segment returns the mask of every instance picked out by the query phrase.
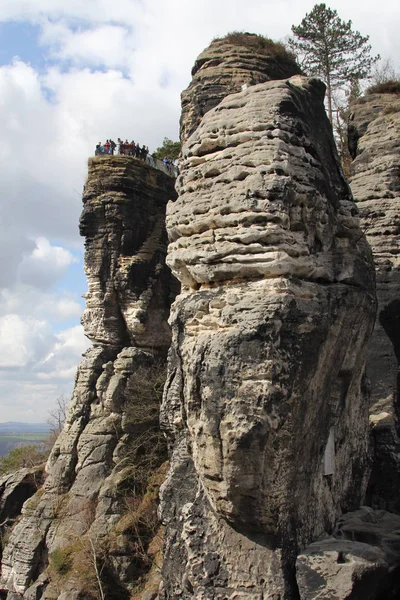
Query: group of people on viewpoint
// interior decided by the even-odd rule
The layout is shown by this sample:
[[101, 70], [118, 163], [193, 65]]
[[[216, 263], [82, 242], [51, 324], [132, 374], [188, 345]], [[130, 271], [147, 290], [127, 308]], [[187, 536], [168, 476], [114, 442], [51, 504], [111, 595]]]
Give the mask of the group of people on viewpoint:
[[144, 145], [141, 146], [133, 141], [129, 142], [126, 138], [125, 142], [119, 138], [116, 144], [112, 139], [107, 139], [103, 145], [100, 141], [96, 146], [95, 153], [96, 156], [105, 154], [112, 155], [116, 153], [122, 155], [127, 155], [135, 157], [144, 160], [147, 158], [149, 151], [148, 147]]
[[125, 142], [119, 138], [116, 144], [112, 139], [107, 139], [103, 145], [100, 141], [96, 146], [95, 151], [95, 156], [110, 155], [117, 154], [131, 156], [147, 162], [154, 168], [160, 168], [169, 174], [176, 177], [178, 172], [176, 162], [171, 160], [165, 156], [162, 161], [157, 160], [156, 158], [149, 153], [149, 149], [146, 145], [141, 146], [133, 141], [129, 142], [126, 138]]

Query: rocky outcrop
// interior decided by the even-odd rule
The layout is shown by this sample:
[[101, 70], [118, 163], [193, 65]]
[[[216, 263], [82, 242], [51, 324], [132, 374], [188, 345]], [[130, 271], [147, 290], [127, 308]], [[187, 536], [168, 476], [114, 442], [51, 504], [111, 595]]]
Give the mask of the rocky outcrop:
[[6, 545], [11, 529], [17, 519], [20, 515], [23, 504], [36, 493], [38, 489], [42, 486], [44, 479], [44, 465], [31, 468], [22, 468], [15, 472], [5, 475], [0, 479], [0, 562], [2, 558], [3, 549]]
[[7, 524], [18, 516], [25, 501], [33, 495], [43, 483], [44, 477], [44, 470], [43, 466], [29, 468], [22, 468], [15, 472], [3, 476], [0, 480], [0, 524]]
[[236, 32], [219, 39], [215, 39], [198, 57], [192, 70], [192, 80], [189, 86], [182, 94], [181, 141], [185, 141], [197, 128], [204, 114], [217, 105], [226, 96], [241, 90], [242, 85], [252, 85], [272, 80], [283, 79], [300, 73], [300, 69], [292, 55], [286, 51], [283, 45], [254, 34]]
[[397, 94], [370, 94], [356, 101], [353, 105], [349, 132], [350, 146], [355, 159], [351, 167], [351, 187], [360, 212], [361, 223], [372, 249], [375, 261], [378, 305], [378, 315], [370, 347], [367, 369], [371, 384], [371, 422], [375, 456], [367, 498], [373, 507], [400, 513], [400, 465], [399, 390], [400, 328], [400, 261], [399, 256], [400, 226], [400, 149], [399, 145], [400, 127], [400, 100]]
[[345, 515], [339, 521], [332, 537], [311, 544], [297, 559], [297, 578], [301, 600], [347, 600], [356, 599], [371, 600], [382, 599], [389, 600], [398, 598], [400, 593], [400, 517], [383, 511], [375, 511], [368, 507], [364, 507], [359, 510]]
[[321, 82], [297, 76], [287, 80], [259, 84], [227, 97], [205, 115], [183, 147], [177, 201], [168, 203], [167, 226], [170, 242], [167, 261], [184, 286], [171, 311], [173, 338], [161, 418], [172, 447], [171, 469], [162, 490], [161, 510], [166, 530], [161, 598], [286, 598], [298, 598], [295, 570], [296, 553], [321, 535], [331, 533], [342, 511], [357, 509], [365, 491], [367, 466], [368, 396], [364, 378], [366, 346], [373, 325], [375, 310], [374, 277], [371, 253], [359, 225], [357, 210], [341, 171], [323, 103], [324, 87]]
[[[64, 599], [98, 597], [98, 579], [93, 566], [97, 564], [102, 574], [102, 584], [109, 597], [128, 598], [137, 577], [145, 569], [134, 550], [137, 540], [132, 533], [134, 517], [127, 518], [128, 507], [133, 515], [135, 499], [143, 495], [150, 473], [165, 460], [165, 451], [158, 425], [158, 396], [164, 380], [163, 371], [171, 334], [167, 321], [170, 304], [177, 290], [177, 284], [165, 264], [166, 245], [165, 208], [168, 200], [175, 197], [174, 179], [131, 157], [110, 157], [90, 158], [88, 178], [84, 190], [81, 232], [85, 237], [85, 268], [88, 279], [85, 313], [82, 320], [86, 333], [94, 345], [87, 353], [78, 370], [72, 402], [66, 424], [49, 458], [44, 489], [24, 505], [22, 519], [14, 528], [3, 555], [1, 579], [3, 589], [9, 590], [9, 598]], [[141, 534], [142, 551], [148, 542], [148, 530]]]

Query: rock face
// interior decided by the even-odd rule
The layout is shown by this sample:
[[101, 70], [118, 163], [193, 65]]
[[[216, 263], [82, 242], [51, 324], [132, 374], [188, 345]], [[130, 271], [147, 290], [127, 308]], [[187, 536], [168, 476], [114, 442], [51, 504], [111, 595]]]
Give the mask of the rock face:
[[44, 477], [44, 468], [41, 466], [32, 468], [23, 468], [13, 473], [3, 476], [0, 480], [0, 538], [1, 542], [0, 551], [0, 562], [2, 557], [2, 553], [11, 529], [16, 520], [19, 516], [24, 502], [34, 495], [43, 483]]
[[359, 226], [357, 210], [340, 169], [330, 127], [323, 107], [324, 87], [321, 82], [296, 76], [288, 80], [262, 83], [228, 96], [206, 114], [182, 148], [181, 174], [177, 182], [178, 199], [167, 206], [167, 227], [170, 240], [167, 262], [184, 287], [173, 306], [171, 316], [173, 338], [161, 417], [172, 447], [171, 469], [162, 490], [161, 510], [166, 532], [161, 598], [204, 598], [289, 599], [298, 597], [294, 566], [298, 551], [323, 534], [330, 533], [342, 511], [357, 509], [364, 494], [367, 462], [368, 396], [364, 380], [365, 351], [375, 316], [374, 275], [371, 253]]
[[[189, 86], [182, 94], [181, 141], [185, 141], [197, 128], [204, 114], [217, 105], [227, 95], [241, 90], [243, 84], [252, 85], [272, 80], [281, 79], [300, 73], [300, 69], [293, 57], [282, 48], [280, 54], [276, 54], [276, 44], [268, 39], [264, 41], [265, 47], [263, 47], [263, 38], [254, 34], [237, 34], [229, 34], [226, 38], [214, 40], [198, 57], [192, 70], [192, 80]], [[268, 42], [275, 49], [269, 48]]]
[[351, 168], [351, 187], [359, 208], [362, 227], [372, 248], [375, 263], [378, 306], [378, 315], [370, 347], [367, 370], [371, 383], [371, 421], [375, 452], [375, 458], [368, 491], [368, 501], [374, 508], [381, 508], [394, 512], [400, 513], [400, 475], [399, 400], [400, 318], [400, 260], [399, 256], [400, 226], [400, 100], [397, 94], [371, 94], [357, 100], [352, 107], [352, 118], [349, 131], [350, 147], [355, 158]]
[[49, 458], [44, 489], [24, 506], [22, 519], [15, 527], [3, 554], [2, 569], [2, 588], [10, 591], [8, 598], [87, 598], [91, 598], [87, 574], [96, 556], [104, 573], [105, 583], [121, 598], [129, 598], [128, 588], [134, 584], [135, 560], [129, 540], [118, 524], [126, 507], [124, 503], [127, 487], [134, 496], [140, 487], [139, 466], [135, 461], [138, 453], [154, 457], [153, 469], [163, 460], [162, 452], [158, 454], [152, 448], [158, 427], [158, 407], [146, 393], [162, 370], [171, 336], [167, 321], [170, 304], [177, 291], [177, 284], [165, 264], [166, 245], [165, 210], [167, 201], [175, 196], [173, 179], [130, 157], [102, 157], [89, 160], [89, 172], [83, 195], [84, 208], [81, 219], [81, 232], [85, 237], [85, 268], [88, 279], [88, 290], [83, 321], [86, 333], [95, 344], [87, 353], [78, 370], [72, 403], [66, 424]]
[[44, 478], [43, 467], [36, 467], [32, 468], [23, 468], [13, 473], [3, 476], [0, 480], [0, 523], [6, 523], [16, 518], [20, 513], [23, 503], [35, 493], [42, 484]]

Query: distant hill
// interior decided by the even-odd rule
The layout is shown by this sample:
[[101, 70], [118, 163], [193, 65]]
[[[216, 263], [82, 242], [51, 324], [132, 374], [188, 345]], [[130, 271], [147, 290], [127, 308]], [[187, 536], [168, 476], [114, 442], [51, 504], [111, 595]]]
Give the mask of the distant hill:
[[43, 433], [45, 434], [49, 432], [51, 427], [48, 423], [31, 423], [17, 422], [9, 421], [11, 422], [0, 423], [0, 434], [12, 434], [35, 433]]

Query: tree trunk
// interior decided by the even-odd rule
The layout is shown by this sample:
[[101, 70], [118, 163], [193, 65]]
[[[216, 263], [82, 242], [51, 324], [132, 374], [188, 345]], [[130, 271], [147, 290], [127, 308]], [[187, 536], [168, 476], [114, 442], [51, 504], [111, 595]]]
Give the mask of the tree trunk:
[[333, 120], [332, 99], [332, 94], [330, 76], [329, 70], [327, 73], [327, 88], [328, 108], [328, 116], [331, 123], [333, 126]]

